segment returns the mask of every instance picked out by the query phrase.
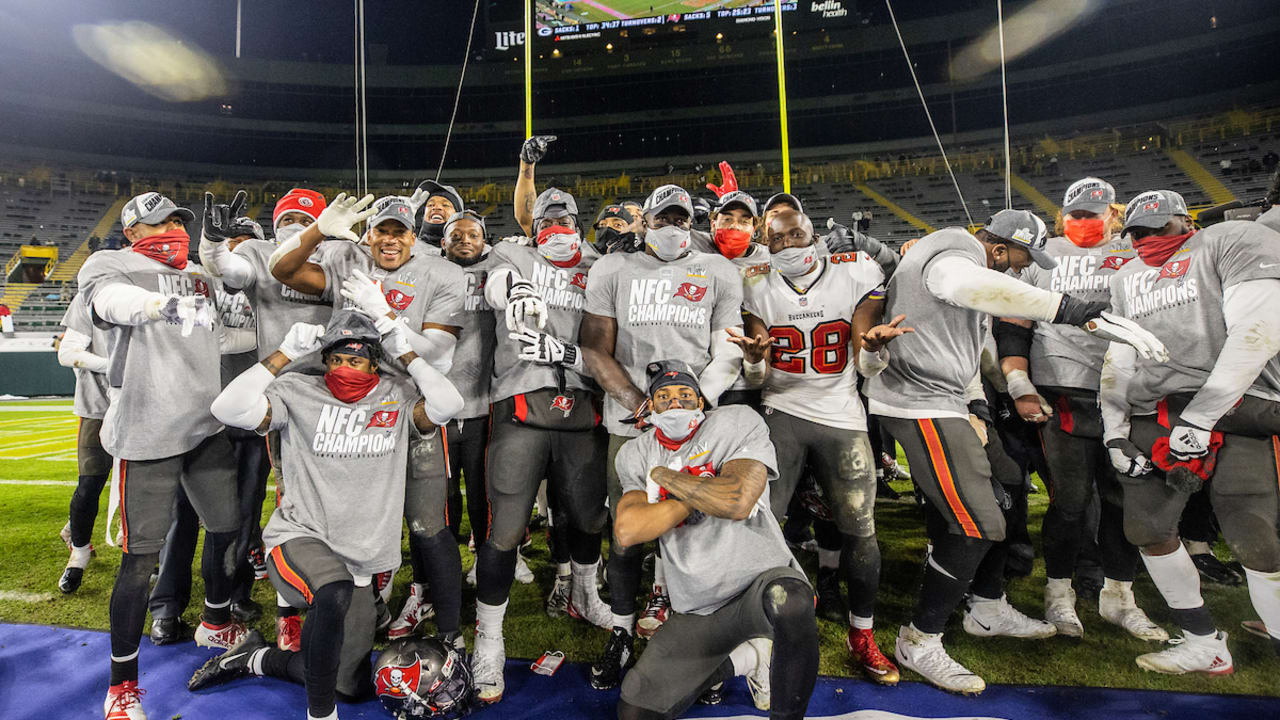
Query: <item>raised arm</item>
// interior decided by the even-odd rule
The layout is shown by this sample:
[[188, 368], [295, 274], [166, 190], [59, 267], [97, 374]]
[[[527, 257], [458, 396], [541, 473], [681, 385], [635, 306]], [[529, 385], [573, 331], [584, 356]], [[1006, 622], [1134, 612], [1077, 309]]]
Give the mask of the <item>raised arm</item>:
[[550, 143], [556, 140], [556, 136], [531, 136], [523, 143], [520, 153], [520, 166], [514, 196], [514, 216], [526, 236], [533, 237], [533, 210], [537, 194], [534, 178], [536, 164], [544, 157]]
[[328, 205], [315, 222], [298, 235], [285, 241], [273, 253], [268, 262], [268, 267], [272, 275], [283, 284], [299, 292], [315, 295], [322, 294], [326, 287], [325, 273], [319, 265], [308, 260], [325, 237], [343, 238], [358, 243], [360, 238], [350, 229], [374, 214], [377, 208], [371, 207], [374, 197], [370, 194], [358, 200], [341, 193]]
[[226, 245], [229, 239], [243, 235], [251, 235], [254, 231], [252, 227], [237, 224], [237, 220], [243, 216], [247, 195], [244, 190], [240, 190], [230, 205], [216, 204], [212, 193], [206, 192], [199, 254], [202, 266], [223, 280], [225, 286], [239, 290], [250, 287], [256, 279], [252, 264], [246, 259], [233, 253]]

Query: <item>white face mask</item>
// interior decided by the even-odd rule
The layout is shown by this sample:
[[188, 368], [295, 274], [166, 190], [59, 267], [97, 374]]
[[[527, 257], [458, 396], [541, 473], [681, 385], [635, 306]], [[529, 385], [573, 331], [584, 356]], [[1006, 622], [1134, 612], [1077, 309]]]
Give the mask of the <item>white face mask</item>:
[[772, 255], [770, 263], [780, 274], [792, 278], [802, 276], [813, 268], [816, 261], [817, 253], [816, 246], [812, 244], [804, 248], [790, 247]]
[[283, 244], [289, 240], [296, 237], [307, 228], [301, 223], [292, 223], [278, 228], [275, 232], [275, 237], [277, 244]]
[[690, 231], [673, 225], [669, 225], [661, 227], [649, 229], [644, 237], [645, 244], [652, 249], [659, 259], [668, 262], [679, 258], [688, 250], [691, 240]]
[[655, 413], [649, 416], [648, 421], [661, 431], [666, 438], [675, 441], [682, 441], [691, 435], [698, 427], [705, 417], [704, 411], [679, 408], [671, 408], [661, 413]]
[[545, 229], [539, 233], [537, 240], [537, 249], [545, 258], [553, 262], [568, 262], [572, 260], [579, 254], [581, 246], [581, 238], [579, 234], [564, 226], [554, 226]]

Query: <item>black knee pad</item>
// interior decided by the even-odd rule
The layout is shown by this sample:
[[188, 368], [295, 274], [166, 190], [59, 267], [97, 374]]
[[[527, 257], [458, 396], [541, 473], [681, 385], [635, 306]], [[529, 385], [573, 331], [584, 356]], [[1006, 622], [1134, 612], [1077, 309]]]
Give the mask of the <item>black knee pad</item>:
[[807, 583], [797, 578], [783, 577], [769, 582], [765, 585], [763, 595], [766, 616], [776, 625], [781, 622], [812, 621], [815, 615], [813, 590]]
[[313, 593], [312, 611], [320, 610], [333, 613], [332, 617], [341, 618], [345, 616], [349, 608], [354, 590], [354, 583], [348, 580], [327, 583]]
[[1171, 526], [1166, 523], [1160, 522], [1156, 516], [1144, 513], [1124, 512], [1124, 531], [1126, 539], [1135, 546], [1141, 547], [1159, 544], [1178, 537], [1178, 530], [1176, 524]]
[[123, 553], [117, 576], [117, 582], [121, 579], [128, 581], [140, 581], [145, 584], [149, 583], [151, 573], [159, 562], [159, 552], [154, 553]]
[[1223, 536], [1236, 558], [1243, 566], [1259, 572], [1280, 572], [1280, 539], [1277, 535], [1274, 518], [1269, 518], [1260, 513], [1251, 512], [1248, 508], [1231, 503], [1219, 502], [1216, 508]]

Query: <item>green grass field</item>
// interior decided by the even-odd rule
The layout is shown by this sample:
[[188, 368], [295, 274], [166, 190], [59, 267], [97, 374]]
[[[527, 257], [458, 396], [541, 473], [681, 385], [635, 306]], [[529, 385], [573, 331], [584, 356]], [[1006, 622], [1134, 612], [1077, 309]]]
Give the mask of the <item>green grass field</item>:
[[[102, 542], [106, 495], [95, 531], [96, 558], [90, 563], [82, 588], [75, 594], [63, 597], [55, 587], [67, 555], [57, 533], [64, 523], [76, 475], [74, 447], [75, 420], [68, 401], [36, 401], [25, 403], [0, 403], [0, 550], [0, 621], [107, 629], [107, 604], [120, 553]], [[1240, 630], [1240, 621], [1254, 618], [1246, 589], [1206, 585], [1203, 593], [1220, 626], [1230, 633], [1237, 674], [1226, 678], [1168, 677], [1145, 673], [1134, 666], [1133, 657], [1152, 648], [1101, 620], [1093, 600], [1080, 599], [1079, 610], [1087, 629], [1084, 639], [1052, 638], [1044, 642], [973, 638], [962, 632], [957, 613], [947, 634], [951, 654], [993, 683], [1040, 685], [1081, 685], [1204, 692], [1280, 695], [1276, 681], [1277, 659], [1266, 642]], [[544, 538], [538, 532], [528, 559], [537, 579], [533, 585], [514, 585], [507, 617], [506, 635], [509, 657], [534, 658], [546, 650], [563, 650], [572, 661], [591, 661], [603, 646], [607, 633], [567, 619], [549, 620], [542, 611], [542, 600], [553, 581]], [[925, 545], [921, 520], [914, 506], [905, 502], [881, 502], [877, 508], [877, 524], [884, 559], [876, 635], [883, 649], [890, 652], [898, 625], [909, 619]], [[1038, 560], [1033, 576], [1012, 581], [1007, 589], [1014, 604], [1034, 616], [1043, 616], [1043, 566]], [[850, 675], [843, 648], [845, 628], [822, 620], [822, 673], [831, 675]], [[1140, 577], [1137, 590], [1140, 603], [1156, 621], [1173, 630], [1171, 617], [1145, 575]], [[1031, 532], [1036, 543], [1047, 498], [1043, 492], [1031, 496]], [[398, 573], [392, 609], [399, 610], [411, 576], [406, 566]], [[471, 628], [474, 620], [474, 593], [464, 585], [463, 628]], [[268, 582], [258, 582], [253, 597], [269, 609], [275, 596]], [[275, 637], [270, 616], [258, 624], [265, 635]], [[198, 622], [198, 600], [184, 617], [190, 623]], [[464, 567], [469, 569], [475, 558], [463, 547]], [[812, 572], [815, 558], [804, 553], [801, 558]], [[202, 598], [202, 588], [195, 587], [192, 598]], [[907, 482], [896, 488], [909, 493]]]
[[582, 0], [574, 0], [570, 3], [572, 10], [567, 9], [564, 3], [547, 0], [538, 0], [539, 9], [554, 8], [560, 15], [574, 18], [579, 22], [593, 22], [615, 20], [621, 16], [633, 18], [709, 10], [743, 7], [759, 3], [752, 0], [595, 0], [589, 3]]

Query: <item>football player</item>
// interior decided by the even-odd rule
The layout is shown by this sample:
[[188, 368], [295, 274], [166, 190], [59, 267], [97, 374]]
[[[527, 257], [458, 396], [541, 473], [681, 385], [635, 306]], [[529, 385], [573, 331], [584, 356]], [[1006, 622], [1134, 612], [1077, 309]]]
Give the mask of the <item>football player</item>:
[[590, 376], [578, 344], [578, 330], [586, 303], [587, 274], [599, 256], [579, 235], [576, 204], [569, 193], [550, 187], [539, 196], [533, 210], [534, 248], [505, 242], [494, 248], [484, 295], [500, 322], [490, 396], [493, 402], [488, 457], [505, 459], [487, 469], [491, 522], [488, 537], [477, 551], [477, 632], [472, 664], [474, 685], [480, 702], [496, 703], [503, 695], [505, 654], [502, 627], [520, 544], [523, 540], [540, 482], [545, 476], [549, 495], [556, 495], [557, 523], [565, 522], [571, 559], [572, 585], [566, 612], [605, 629], [612, 627], [611, 614], [597, 594], [596, 581], [606, 497], [604, 465], [609, 439], [600, 424]]
[[[370, 659], [375, 623], [373, 575], [398, 567], [410, 435], [432, 433], [462, 409], [463, 400], [446, 378], [414, 353], [402, 325], [392, 322], [382, 334], [372, 319], [357, 311], [336, 312], [328, 327], [298, 323], [275, 352], [237, 377], [213, 402], [213, 413], [225, 424], [262, 433], [279, 429], [291, 486], [264, 531], [270, 581], [294, 606], [309, 609], [299, 653], [269, 647], [255, 630], [221, 657], [211, 659], [192, 676], [188, 688], [196, 690], [246, 675], [274, 676], [306, 685], [309, 720], [337, 718], [336, 698], [361, 699], [372, 691]], [[279, 373], [289, 363], [319, 350], [325, 374]], [[395, 375], [380, 372], [385, 354], [395, 358], [406, 370]]]
[[711, 410], [690, 367], [681, 361], [663, 360], [647, 365], [652, 431], [627, 441], [617, 453], [617, 470], [623, 490], [616, 513], [615, 538], [632, 548], [657, 539], [667, 564], [668, 589], [676, 613], [653, 635], [643, 656], [623, 681], [618, 707], [619, 719], [677, 717], [709, 688], [735, 675], [746, 675], [757, 707], [769, 710], [771, 718], [803, 718], [817, 675], [818, 641], [813, 590], [788, 549], [779, 526], [769, 510], [768, 484], [778, 476], [774, 445], [759, 414], [744, 405]]
[[[1147, 356], [1163, 356], [1163, 346], [1134, 323], [1104, 313], [1105, 305], [1089, 304], [1062, 293], [1042, 290], [1004, 274], [1008, 269], [1021, 270], [1034, 262], [1049, 270], [1056, 262], [1044, 250], [1047, 235], [1043, 222], [1027, 211], [1003, 210], [974, 235], [961, 228], [944, 228], [921, 239], [905, 256], [887, 286], [886, 316], [909, 316], [916, 331], [896, 339], [892, 351], [884, 349], [886, 368], [867, 383], [870, 411], [903, 447], [936, 529], [944, 526], [947, 532], [934, 532], [919, 598], [910, 623], [900, 629], [894, 654], [900, 665], [917, 672], [934, 685], [954, 692], [979, 693], [986, 687], [983, 679], [951, 658], [942, 645], [942, 632], [949, 616], [962, 599], [993, 544], [1004, 539], [1005, 527], [984, 448], [985, 423], [970, 415], [969, 401], [983, 398], [978, 374], [981, 349], [990, 315], [1078, 325], [1104, 338], [1136, 343]], [[1010, 605], [999, 587], [995, 597], [972, 596], [963, 626], [971, 634], [1042, 638], [1056, 633], [1053, 625], [1026, 617]]]
[[[609, 254], [599, 260], [588, 275], [586, 305], [580, 336], [588, 371], [605, 391], [604, 417], [609, 436], [608, 476], [610, 508], [616, 511], [621, 490], [613, 459], [625, 440], [640, 434], [636, 426], [647, 412], [648, 398], [638, 385], [646, 382], [644, 369], [657, 353], [685, 361], [698, 373], [703, 394], [714, 405], [740, 374], [742, 350], [732, 342], [726, 328], [741, 328], [742, 283], [737, 269], [722, 256], [700, 253], [691, 249], [690, 225], [694, 210], [688, 193], [678, 186], [666, 185], [655, 189], [645, 203], [645, 252]], [[608, 573], [613, 618], [611, 636], [603, 654], [592, 669], [592, 686], [600, 690], [617, 686], [623, 671], [633, 663], [633, 634], [643, 559], [643, 546], [627, 546], [616, 539], [611, 545]]]
[[196, 642], [200, 646], [228, 648], [244, 637], [245, 627], [234, 621], [229, 611], [234, 547], [240, 525], [231, 447], [219, 421], [208, 411], [220, 388], [220, 322], [213, 304], [213, 278], [188, 259], [189, 237], [183, 224], [194, 219], [193, 213], [154, 191], [133, 197], [121, 210], [121, 223], [131, 244], [128, 250], [92, 254], [79, 273], [79, 288], [96, 321], [116, 333], [110, 349], [108, 379], [112, 397], [100, 433], [104, 450], [120, 460], [119, 487], [123, 554], [110, 602], [111, 652], [110, 686], [104, 702], [104, 715], [110, 720], [145, 719], [138, 686], [138, 646], [145, 617], [149, 579], [168, 531], [176, 492], [181, 485], [206, 528], [206, 550], [203, 568], [206, 596]]
[[1224, 676], [1234, 671], [1226, 633], [1218, 630], [1200, 594], [1200, 579], [1188, 551], [1179, 540], [1177, 522], [1189, 496], [1209, 481], [1210, 496], [1226, 542], [1245, 569], [1251, 600], [1275, 644], [1280, 637], [1280, 537], [1277, 533], [1280, 407], [1280, 327], [1274, 315], [1280, 296], [1280, 235], [1257, 222], [1227, 221], [1196, 231], [1180, 194], [1165, 189], [1139, 193], [1125, 208], [1124, 230], [1138, 256], [1110, 277], [1111, 302], [1117, 313], [1140, 322], [1168, 345], [1171, 361], [1160, 365], [1113, 342], [1107, 352], [1100, 385], [1106, 443], [1114, 466], [1124, 475], [1124, 521], [1126, 537], [1140, 549], [1142, 561], [1183, 631], [1183, 640], [1162, 651], [1139, 656], [1135, 662], [1145, 670], [1171, 674], [1195, 672]]
[[[1049, 471], [1044, 479], [1052, 489], [1043, 529], [1046, 574], [1045, 617], [1063, 636], [1081, 637], [1085, 631], [1076, 610], [1072, 582], [1085, 526], [1085, 512], [1096, 491], [1101, 503], [1098, 538], [1105, 579], [1097, 607], [1103, 618], [1122, 627], [1140, 640], [1168, 640], [1167, 632], [1152, 622], [1136, 604], [1132, 589], [1138, 559], [1137, 550], [1123, 536], [1122, 492], [1102, 441], [1102, 425], [1097, 396], [1099, 376], [1107, 343], [1076, 327], [1007, 319], [995, 325], [995, 334], [1009, 393], [1022, 419], [1040, 425], [1040, 437]], [[1121, 222], [1113, 186], [1099, 178], [1087, 177], [1073, 183], [1066, 192], [1055, 236], [1048, 239], [1045, 250], [1056, 260], [1056, 267], [1047, 271], [1032, 263], [1021, 274], [1021, 279], [1044, 290], [1064, 292], [1087, 302], [1109, 301], [1109, 277], [1136, 257], [1128, 243], [1119, 237]]]

